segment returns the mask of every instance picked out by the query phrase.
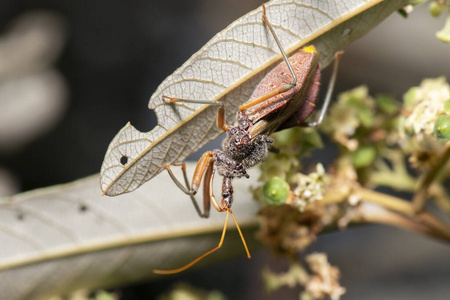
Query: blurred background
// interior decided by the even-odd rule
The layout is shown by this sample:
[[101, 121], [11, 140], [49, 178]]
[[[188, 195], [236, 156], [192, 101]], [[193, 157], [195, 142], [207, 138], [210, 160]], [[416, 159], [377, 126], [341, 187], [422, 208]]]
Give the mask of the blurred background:
[[[134, 0], [130, 1], [2, 0], [0, 4], [0, 196], [71, 181], [99, 172], [109, 142], [129, 120], [140, 131], [150, 131], [156, 123], [154, 115], [147, 107], [149, 97], [160, 83], [214, 35], [237, 18], [263, 3], [255, 0], [197, 1], [173, 0]], [[340, 233], [322, 235], [308, 252], [323, 251], [328, 253], [330, 262], [342, 271], [342, 284], [348, 289], [344, 299], [448, 299], [450, 292], [450, 249], [447, 245], [392, 228], [377, 226], [367, 226]], [[428, 13], [428, 5], [421, 5], [406, 20], [396, 13], [368, 35], [351, 45], [342, 59], [337, 85], [337, 93], [366, 83], [371, 94], [388, 93], [400, 100], [405, 92], [424, 78], [443, 76], [450, 78], [450, 46], [435, 39], [434, 34], [443, 27], [445, 16], [434, 19]], [[119, 289], [123, 300], [153, 299], [181, 281], [210, 290], [215, 289], [222, 291], [228, 299], [297, 299], [299, 289], [284, 289], [272, 295], [265, 295], [260, 278], [261, 269], [267, 265], [282, 271], [286, 265], [263, 250], [254, 254], [251, 262], [243, 258], [199, 270]]]

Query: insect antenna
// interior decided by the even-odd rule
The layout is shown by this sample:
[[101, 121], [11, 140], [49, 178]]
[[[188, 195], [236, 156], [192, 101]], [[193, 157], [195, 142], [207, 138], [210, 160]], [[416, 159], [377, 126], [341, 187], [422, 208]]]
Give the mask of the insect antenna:
[[227, 216], [229, 212], [230, 213], [235, 223], [235, 224], [240, 236], [244, 247], [248, 258], [249, 259], [251, 258], [246, 242], [242, 232], [235, 217], [233, 213], [230, 209], [227, 208]]
[[229, 216], [231, 214], [235, 222], [242, 240], [247, 253], [247, 255], [250, 259], [250, 255], [248, 249], [241, 231], [238, 225], [235, 217], [231, 210], [227, 208], [227, 213], [224, 226], [223, 229], [221, 238], [218, 245], [214, 248], [206, 252], [202, 255], [197, 258], [184, 266], [176, 269], [168, 270], [153, 270], [154, 273], [167, 275], [168, 274], [173, 274], [181, 272], [189, 268], [198, 262], [205, 257], [213, 253], [219, 249], [220, 249], [223, 243], [225, 236], [226, 233]]

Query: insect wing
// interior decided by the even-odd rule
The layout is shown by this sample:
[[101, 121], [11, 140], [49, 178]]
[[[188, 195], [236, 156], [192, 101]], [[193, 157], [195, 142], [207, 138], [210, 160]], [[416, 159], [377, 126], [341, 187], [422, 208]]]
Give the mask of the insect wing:
[[320, 71], [321, 70], [317, 69], [315, 74], [313, 83], [310, 85], [308, 93], [300, 108], [293, 114], [282, 124], [275, 130], [278, 131], [289, 128], [301, 125], [303, 122], [305, 120], [311, 115], [315, 108], [319, 90], [320, 86]]
[[[251, 131], [251, 136], [255, 136], [263, 133], [271, 133], [275, 131], [287, 120], [301, 109], [304, 102], [309, 98], [313, 97], [315, 93], [310, 94], [310, 90], [314, 83], [317, 75], [314, 75], [319, 71], [318, 66], [319, 56], [317, 52], [307, 52], [302, 49], [292, 56], [289, 60], [297, 77], [297, 84], [292, 89], [268, 99], [247, 109], [245, 112], [249, 119], [255, 124]], [[251, 98], [252, 99], [259, 97], [292, 82], [292, 76], [289, 71], [286, 64], [282, 62], [266, 75], [256, 88]]]

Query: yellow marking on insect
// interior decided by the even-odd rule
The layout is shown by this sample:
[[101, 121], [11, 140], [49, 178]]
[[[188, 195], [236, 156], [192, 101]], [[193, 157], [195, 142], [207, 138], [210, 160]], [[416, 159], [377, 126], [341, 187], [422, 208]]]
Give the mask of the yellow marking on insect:
[[303, 51], [310, 53], [314, 53], [317, 52], [315, 47], [312, 45], [308, 46], [307, 46], [303, 48]]

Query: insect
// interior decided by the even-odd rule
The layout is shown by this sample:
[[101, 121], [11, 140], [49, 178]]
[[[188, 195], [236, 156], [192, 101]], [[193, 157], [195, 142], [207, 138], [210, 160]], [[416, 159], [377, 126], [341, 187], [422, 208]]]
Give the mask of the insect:
[[[336, 58], [332, 75], [322, 110], [317, 121], [310, 123], [304, 123], [305, 119], [313, 112], [317, 100], [320, 82], [320, 71], [318, 63], [319, 54], [313, 46], [305, 47], [288, 59], [280, 42], [266, 16], [265, 6], [262, 5], [263, 13], [262, 20], [270, 31], [283, 57], [284, 61], [267, 74], [256, 88], [250, 100], [241, 105], [237, 114], [237, 124], [233, 126], [227, 125], [225, 121], [225, 109], [223, 104], [212, 101], [183, 99], [167, 96], [163, 96], [169, 103], [184, 102], [219, 105], [217, 116], [217, 126], [227, 134], [222, 143], [222, 150], [214, 150], [205, 152], [199, 160], [196, 167], [190, 185], [186, 172], [185, 164], [181, 163], [185, 186], [176, 178], [169, 165], [161, 166], [167, 170], [170, 176], [177, 186], [190, 197], [200, 217], [208, 218], [211, 204], [218, 212], [227, 212], [221, 238], [217, 246], [186, 265], [177, 269], [169, 270], [153, 270], [159, 274], [173, 274], [187, 269], [208, 255], [218, 250], [222, 246], [226, 232], [228, 220], [231, 215], [236, 225], [248, 257], [250, 259], [250, 254], [236, 219], [231, 209], [233, 201], [233, 191], [232, 182], [233, 178], [250, 177], [245, 170], [260, 163], [265, 160], [273, 142], [269, 135], [276, 131], [296, 126], [303, 126], [312, 127], [320, 124], [330, 101], [337, 73], [338, 62], [342, 52], [336, 54]], [[216, 172], [223, 177], [220, 203], [214, 196], [212, 183]], [[203, 212], [200, 208], [194, 196], [197, 192], [203, 179]]]

